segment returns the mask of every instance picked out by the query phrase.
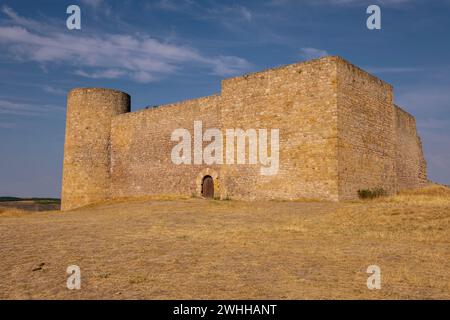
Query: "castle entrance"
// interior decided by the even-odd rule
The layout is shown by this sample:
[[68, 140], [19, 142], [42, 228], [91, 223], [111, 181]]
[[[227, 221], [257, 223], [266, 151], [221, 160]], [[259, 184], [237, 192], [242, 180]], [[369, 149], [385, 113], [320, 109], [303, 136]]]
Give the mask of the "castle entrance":
[[214, 182], [212, 177], [208, 175], [203, 178], [202, 185], [201, 193], [203, 197], [208, 198], [214, 198]]

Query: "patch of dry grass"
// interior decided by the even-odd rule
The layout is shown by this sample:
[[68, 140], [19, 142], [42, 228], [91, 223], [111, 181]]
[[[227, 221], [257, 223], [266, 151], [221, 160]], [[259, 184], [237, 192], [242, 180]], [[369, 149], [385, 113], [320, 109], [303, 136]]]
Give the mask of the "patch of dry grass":
[[16, 217], [18, 216], [27, 215], [31, 213], [30, 211], [23, 210], [15, 208], [7, 207], [1, 207], [0, 205], [0, 217]]
[[[276, 202], [209, 201], [198, 199], [174, 200], [141, 199], [136, 201], [107, 203], [63, 213], [53, 212], [3, 217], [0, 213], [0, 262], [0, 298], [121, 299], [193, 299], [387, 299], [407, 298], [414, 299], [450, 299], [450, 207], [448, 188], [431, 187], [427, 189], [404, 192], [397, 196], [374, 200], [342, 203], [324, 202]], [[70, 263], [79, 265], [82, 272], [82, 290], [70, 291], [65, 288], [66, 277], [65, 270]], [[378, 264], [382, 271], [382, 290], [371, 291], [366, 288], [367, 266]]]
[[99, 201], [82, 207], [83, 208], [94, 208], [100, 206], [111, 205], [125, 203], [141, 201], [164, 201], [187, 200], [193, 198], [191, 197], [178, 195], [166, 194], [156, 195], [147, 196], [149, 195], [136, 196], [132, 196], [122, 197], [111, 199]]
[[392, 202], [412, 204], [422, 205], [441, 206], [446, 206], [450, 204], [450, 188], [446, 186], [433, 184], [420, 189], [416, 189], [404, 190], [400, 192], [396, 195], [390, 197], [379, 199], [375, 199], [375, 201], [388, 202]]

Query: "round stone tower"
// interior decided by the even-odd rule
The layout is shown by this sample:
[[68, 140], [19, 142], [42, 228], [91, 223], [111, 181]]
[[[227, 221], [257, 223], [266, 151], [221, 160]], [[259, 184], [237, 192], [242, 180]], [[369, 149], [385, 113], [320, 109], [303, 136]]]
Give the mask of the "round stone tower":
[[95, 88], [78, 88], [70, 91], [68, 95], [63, 170], [61, 205], [62, 211], [82, 206], [109, 198], [111, 169], [110, 144], [111, 121], [113, 117], [130, 111], [130, 95], [116, 90]]

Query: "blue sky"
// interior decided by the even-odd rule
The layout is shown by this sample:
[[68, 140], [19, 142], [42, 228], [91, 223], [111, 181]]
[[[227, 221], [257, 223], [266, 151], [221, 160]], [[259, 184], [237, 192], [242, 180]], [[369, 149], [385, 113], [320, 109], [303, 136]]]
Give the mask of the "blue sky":
[[[393, 85], [396, 103], [415, 116], [424, 147], [429, 176], [434, 181], [450, 184], [450, 18], [450, 0], [392, 0], [388, 1], [322, 0], [195, 1], [191, 0], [124, 1], [91, 0], [71, 1], [26, 1], [16, 0], [0, 2], [0, 195], [60, 197], [60, 190], [64, 137], [66, 92], [75, 87], [109, 87], [124, 91], [132, 95], [132, 110], [151, 105], [157, 105], [220, 92], [220, 79], [328, 54], [341, 56]], [[366, 29], [366, 7], [377, 3], [382, 9], [382, 30]], [[67, 30], [66, 25], [66, 9], [72, 3], [81, 7], [82, 30]]]

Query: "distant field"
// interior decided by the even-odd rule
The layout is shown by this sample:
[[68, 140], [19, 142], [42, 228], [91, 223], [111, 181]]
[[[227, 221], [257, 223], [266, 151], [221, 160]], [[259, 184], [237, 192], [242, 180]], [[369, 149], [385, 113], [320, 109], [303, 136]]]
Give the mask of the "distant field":
[[[209, 201], [198, 199], [176, 200], [143, 200], [101, 204], [63, 213], [58, 211], [34, 212], [0, 207], [0, 299], [30, 298], [59, 299], [133, 299], [339, 299], [450, 299], [450, 189], [442, 187], [430, 187], [419, 191], [404, 192], [398, 196], [374, 200], [338, 203], [326, 202], [274, 202]], [[81, 268], [82, 289], [71, 291], [66, 288], [66, 267], [73, 264]], [[366, 289], [367, 267], [374, 264], [381, 267], [382, 289], [373, 291]]]
[[38, 211], [59, 210], [60, 208], [60, 199], [52, 198], [28, 198], [6, 197], [0, 197], [0, 214], [5, 208], [32, 211]]
[[2, 196], [4, 197], [0, 197], [0, 202], [4, 202], [23, 201], [31, 201], [49, 203], [60, 203], [60, 199], [58, 198], [25, 198]]

